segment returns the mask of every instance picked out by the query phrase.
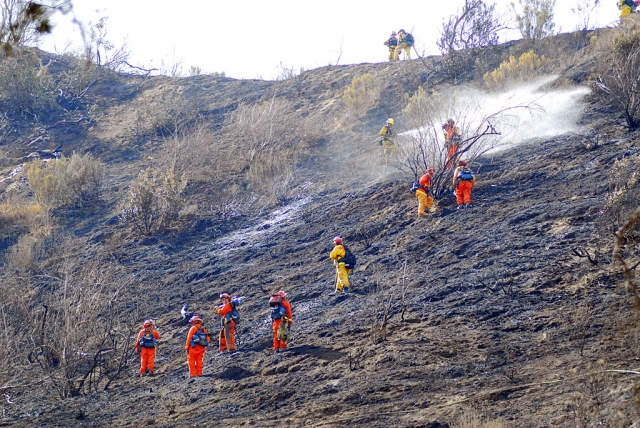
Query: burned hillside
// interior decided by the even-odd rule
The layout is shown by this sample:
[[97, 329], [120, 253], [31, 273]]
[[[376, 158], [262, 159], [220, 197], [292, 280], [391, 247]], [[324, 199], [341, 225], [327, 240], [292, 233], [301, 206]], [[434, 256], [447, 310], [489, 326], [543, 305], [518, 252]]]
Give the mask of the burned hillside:
[[[47, 110], [47, 114], [6, 116], [2, 149], [2, 203], [3, 295], [3, 424], [20, 426], [205, 425], [214, 420], [232, 426], [463, 426], [463, 420], [478, 418], [506, 426], [629, 426], [638, 418], [634, 402], [638, 337], [632, 290], [625, 288], [612, 258], [614, 234], [638, 203], [635, 181], [640, 154], [637, 132], [626, 129], [622, 113], [595, 92], [583, 98], [578, 127], [567, 133], [528, 140], [507, 149], [490, 151], [472, 162], [477, 178], [472, 209], [458, 210], [450, 189], [438, 198], [435, 212], [418, 219], [416, 198], [408, 191], [414, 175], [381, 160], [377, 131], [389, 116], [403, 124], [406, 99], [419, 89], [483, 84], [481, 66], [463, 76], [448, 76], [439, 57], [397, 63], [323, 67], [282, 81], [237, 80], [210, 76], [179, 78], [103, 74], [83, 94]], [[550, 89], [592, 84], [597, 75], [587, 34], [562, 35], [537, 49], [551, 61], [540, 73], [556, 74]], [[170, 183], [181, 203], [145, 228], [126, 222], [125, 210], [135, 184], [146, 177]], [[71, 197], [44, 179], [52, 166], [22, 159], [32, 151], [56, 149], [61, 143], [63, 154], [93, 178], [105, 171], [99, 188], [83, 187], [87, 197]], [[189, 379], [184, 347], [188, 326], [179, 313], [185, 303], [202, 317], [214, 340], [205, 354], [203, 377]], [[238, 353], [217, 355], [218, 316], [215, 312], [222, 291], [245, 297], [237, 330]], [[288, 353], [273, 353], [268, 296], [285, 289], [293, 307], [293, 335]], [[358, 257], [348, 297], [332, 297], [336, 272], [328, 255], [338, 234]], [[138, 377], [139, 359], [133, 348], [136, 333], [149, 317], [160, 331], [154, 377]], [[379, 99], [366, 110], [350, 109], [342, 96], [355, 78], [368, 74], [380, 85]], [[509, 56], [527, 53], [531, 47], [513, 43], [482, 53], [486, 70], [494, 69]], [[637, 234], [634, 229], [624, 237], [623, 257], [636, 262]], [[54, 80], [73, 71], [73, 64], [58, 57], [49, 70]], [[265, 139], [263, 130], [272, 126], [277, 137]]]

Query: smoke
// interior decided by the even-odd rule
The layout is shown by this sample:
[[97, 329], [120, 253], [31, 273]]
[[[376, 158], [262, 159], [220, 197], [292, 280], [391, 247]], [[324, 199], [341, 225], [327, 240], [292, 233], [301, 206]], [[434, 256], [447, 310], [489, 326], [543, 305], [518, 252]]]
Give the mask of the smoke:
[[542, 79], [527, 83], [501, 93], [486, 95], [484, 111], [488, 114], [505, 106], [524, 105], [531, 105], [531, 109], [518, 108], [510, 110], [500, 117], [498, 130], [502, 132], [503, 136], [499, 145], [491, 151], [503, 150], [533, 139], [549, 138], [568, 133], [577, 132], [580, 128], [579, 121], [584, 109], [583, 97], [591, 92], [589, 88], [582, 86], [576, 86], [565, 88], [549, 88], [549, 84], [556, 80], [558, 76], [548, 76]]
[[[540, 79], [523, 83], [498, 93], [489, 93], [469, 87], [459, 87], [452, 90], [453, 95], [443, 103], [437, 101], [433, 104], [440, 104], [430, 123], [425, 125], [424, 131], [433, 126], [439, 131], [439, 124], [452, 117], [462, 131], [463, 139], [480, 134], [490, 123], [501, 135], [484, 137], [484, 141], [480, 142], [481, 150], [493, 152], [511, 147], [533, 139], [548, 138], [575, 131], [580, 128], [578, 122], [583, 111], [582, 98], [591, 91], [588, 87], [576, 86], [565, 88], [551, 88], [550, 84], [556, 80], [558, 76], [547, 76]], [[415, 136], [419, 131], [412, 129], [399, 135]], [[445, 143], [440, 136], [439, 144]]]

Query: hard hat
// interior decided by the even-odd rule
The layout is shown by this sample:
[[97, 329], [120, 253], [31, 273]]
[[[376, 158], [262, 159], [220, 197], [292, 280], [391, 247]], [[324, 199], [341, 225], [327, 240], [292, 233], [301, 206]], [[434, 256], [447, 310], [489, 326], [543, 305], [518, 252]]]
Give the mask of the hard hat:
[[428, 168], [427, 166], [426, 172], [431, 174], [435, 173], [435, 168], [431, 166], [429, 166]]
[[189, 323], [191, 323], [192, 324], [197, 322], [200, 323], [202, 322], [201, 317], [199, 315], [195, 315], [190, 318]]
[[281, 296], [284, 300], [287, 296], [287, 294], [283, 291], [281, 290], [277, 292], [277, 295]]
[[153, 324], [152, 320], [145, 320], [143, 324], [143, 326], [144, 328], [151, 327]]
[[459, 166], [467, 166], [467, 162], [463, 160], [460, 160], [458, 163]]
[[226, 299], [230, 299], [230, 295], [227, 293], [222, 293], [223, 294], [220, 294], [219, 298], [221, 299], [219, 300]]
[[400, 29], [399, 32], [400, 33], [405, 33], [405, 30], [404, 29]]
[[391, 34], [391, 36], [396, 36], [397, 34], [394, 30]]
[[335, 236], [333, 240], [334, 244], [341, 244], [342, 242], [342, 238], [338, 236]]
[[453, 126], [455, 123], [453, 119], [449, 118], [446, 123], [450, 125], [451, 126]]
[[394, 125], [394, 120], [391, 118], [390, 117], [387, 121], [388, 124]]

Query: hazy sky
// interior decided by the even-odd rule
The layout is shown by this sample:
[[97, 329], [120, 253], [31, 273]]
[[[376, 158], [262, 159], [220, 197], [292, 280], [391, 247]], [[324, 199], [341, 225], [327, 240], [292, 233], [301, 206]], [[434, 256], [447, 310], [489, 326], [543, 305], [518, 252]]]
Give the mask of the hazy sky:
[[[227, 77], [273, 79], [281, 72], [280, 64], [287, 68], [311, 69], [332, 64], [355, 64], [387, 61], [387, 48], [382, 44], [393, 30], [404, 29], [415, 34], [417, 51], [430, 55], [439, 54], [435, 42], [438, 37], [443, 21], [463, 5], [465, 0], [404, 0], [400, 1], [362, 0], [239, 0], [233, 1], [201, 0], [74, 0], [72, 13], [55, 15], [53, 34], [43, 39], [41, 46], [44, 50], [61, 53], [81, 46], [81, 39], [76, 26], [71, 23], [74, 17], [85, 24], [95, 23], [102, 17], [108, 17], [107, 39], [119, 47], [126, 40], [131, 64], [147, 68], [160, 68], [163, 61], [165, 70], [178, 63], [186, 75], [191, 65], [199, 67], [203, 73], [224, 71]], [[555, 14], [556, 30], [571, 31], [578, 25], [578, 18], [569, 10], [576, 5], [576, 0], [557, 0]], [[620, 13], [613, 0], [604, 0], [592, 16], [598, 26], [614, 25]], [[511, 0], [495, 0], [498, 9], [505, 12]], [[510, 32], [504, 39], [520, 38], [518, 32]]]

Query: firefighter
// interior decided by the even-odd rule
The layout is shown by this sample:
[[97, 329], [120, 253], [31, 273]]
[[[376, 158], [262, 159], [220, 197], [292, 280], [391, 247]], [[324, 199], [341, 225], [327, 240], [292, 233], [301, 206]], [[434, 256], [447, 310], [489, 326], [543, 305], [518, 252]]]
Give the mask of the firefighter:
[[414, 43], [414, 38], [410, 33], [406, 33], [404, 29], [400, 29], [398, 33], [398, 44], [395, 51], [395, 59], [399, 60], [400, 53], [404, 50], [405, 54], [405, 60], [411, 60], [410, 54], [411, 48]]
[[226, 293], [222, 293], [220, 296], [221, 306], [215, 309], [217, 313], [222, 316], [221, 323], [221, 330], [219, 336], [219, 353], [230, 352], [236, 352], [235, 339], [235, 331], [236, 321], [232, 317], [233, 308], [230, 295]]
[[140, 378], [146, 374], [153, 376], [154, 372], [154, 365], [157, 342], [160, 338], [158, 331], [154, 327], [152, 320], [145, 320], [143, 324], [143, 329], [139, 332], [136, 343], [136, 350], [140, 355], [141, 364], [140, 369]]
[[471, 195], [473, 186], [475, 185], [476, 180], [474, 175], [468, 167], [467, 162], [463, 160], [460, 160], [453, 176], [453, 184], [455, 189], [458, 207], [458, 209], [466, 207], [471, 209], [472, 205]]
[[428, 210], [429, 212], [433, 212], [431, 208], [432, 204], [434, 200], [433, 193], [431, 189], [431, 179], [435, 173], [435, 169], [431, 166], [426, 169], [426, 173], [419, 179], [419, 186], [416, 190], [415, 193], [419, 203], [418, 212], [418, 217], [425, 215], [425, 210]]
[[398, 44], [398, 40], [396, 32], [392, 32], [390, 38], [384, 42], [384, 45], [389, 47], [389, 53], [388, 58], [390, 62], [396, 61], [398, 59], [395, 55], [396, 48]]
[[345, 263], [343, 259], [346, 255], [346, 250], [342, 242], [342, 237], [336, 236], [333, 240], [335, 246], [330, 255], [330, 257], [334, 262], [336, 269], [336, 286], [334, 291], [330, 295], [342, 294], [347, 295], [349, 290], [349, 282], [348, 277], [351, 271], [351, 269], [345, 267]]
[[382, 138], [381, 143], [383, 146], [383, 151], [385, 162], [385, 164], [388, 164], [391, 158], [395, 155], [396, 151], [396, 147], [393, 143], [393, 134], [394, 118], [389, 118], [379, 133]]
[[443, 131], [445, 139], [445, 146], [447, 150], [447, 163], [446, 168], [450, 169], [455, 162], [455, 158], [458, 150], [458, 145], [461, 139], [461, 132], [460, 128], [456, 126], [453, 119], [449, 118], [442, 126]]
[[210, 341], [210, 336], [204, 327], [200, 315], [195, 315], [190, 318], [189, 322], [192, 326], [189, 331], [185, 345], [185, 349], [188, 355], [188, 359], [189, 373], [190, 377], [197, 377], [202, 376], [202, 367], [204, 355], [207, 347]]
[[273, 349], [277, 352], [282, 349], [287, 349], [287, 343], [290, 336], [290, 330], [292, 323], [292, 310], [290, 302], [287, 299], [287, 294], [281, 290], [276, 293], [270, 301], [272, 315], [273, 339]]

